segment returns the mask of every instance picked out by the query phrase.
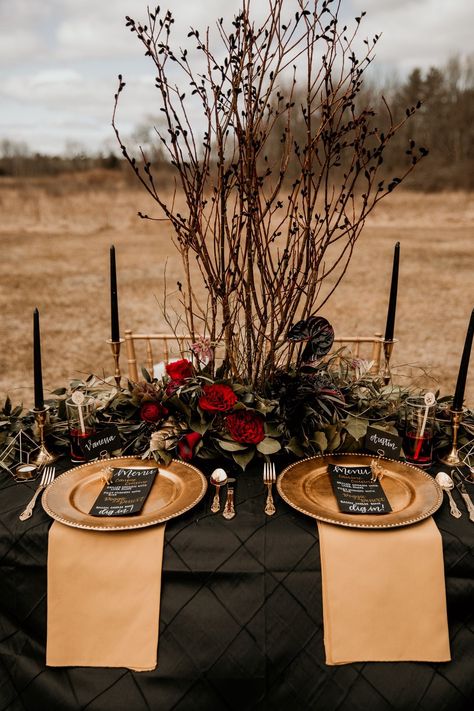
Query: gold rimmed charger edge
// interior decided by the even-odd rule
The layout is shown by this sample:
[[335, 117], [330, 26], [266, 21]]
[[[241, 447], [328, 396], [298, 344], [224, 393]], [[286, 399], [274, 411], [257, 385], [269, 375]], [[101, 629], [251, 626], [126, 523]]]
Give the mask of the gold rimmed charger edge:
[[[360, 453], [343, 453], [339, 454], [318, 455], [300, 460], [286, 467], [280, 474], [277, 480], [277, 490], [284, 501], [294, 509], [310, 517], [323, 522], [352, 528], [371, 529], [388, 529], [415, 524], [434, 514], [442, 504], [443, 496], [441, 489], [435, 481], [428, 473], [413, 465], [397, 460]], [[412, 484], [414, 477], [428, 486], [431, 493], [430, 501], [417, 512], [416, 507], [412, 515], [404, 516], [393, 512], [381, 515], [363, 516], [374, 520], [363, 522], [355, 520], [356, 514], [347, 514], [339, 512], [329, 515], [307, 498], [302, 488], [295, 496], [293, 492], [288, 492], [287, 482], [296, 469], [301, 469], [300, 479], [308, 473], [308, 467], [317, 466], [317, 471], [326, 466], [325, 476], [329, 477], [327, 465], [331, 463], [348, 466], [359, 462], [366, 467], [375, 458], [388, 465], [388, 472], [392, 473], [398, 468], [405, 474], [407, 483], [411, 483], [416, 491], [416, 486]], [[331, 501], [336, 501], [331, 489]], [[382, 515], [385, 522], [380, 522]]]
[[[132, 530], [160, 524], [182, 515], [196, 506], [203, 498], [207, 490], [207, 480], [203, 473], [193, 465], [183, 461], [173, 460], [166, 467], [150, 459], [142, 459], [135, 457], [115, 457], [105, 460], [98, 460], [73, 467], [57, 477], [51, 486], [46, 489], [42, 497], [42, 504], [45, 511], [51, 518], [71, 527], [102, 532], [108, 532]], [[68, 479], [73, 479], [72, 484], [76, 483], [75, 478], [81, 474], [85, 474], [98, 467], [97, 476], [108, 467], [116, 467], [118, 466], [156, 468], [167, 471], [183, 469], [195, 477], [200, 486], [193, 497], [182, 506], [166, 515], [153, 515], [140, 513], [132, 517], [126, 517], [128, 522], [116, 523], [105, 523], [111, 521], [112, 517], [108, 519], [93, 517], [74, 508], [76, 513], [73, 519], [69, 514], [57, 506], [52, 506], [49, 500]], [[102, 525], [94, 524], [93, 520], [101, 521]], [[129, 521], [133, 518], [133, 522]]]

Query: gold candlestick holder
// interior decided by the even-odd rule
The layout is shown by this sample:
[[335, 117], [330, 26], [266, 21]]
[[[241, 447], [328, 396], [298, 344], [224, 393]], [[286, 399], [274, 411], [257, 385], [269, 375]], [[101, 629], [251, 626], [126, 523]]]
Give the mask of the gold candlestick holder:
[[462, 410], [455, 410], [451, 409], [450, 411], [452, 426], [452, 442], [451, 449], [440, 461], [444, 464], [451, 467], [459, 466], [463, 464], [463, 462], [459, 455], [457, 446], [458, 440], [458, 433], [463, 414]]
[[38, 429], [39, 435], [39, 452], [33, 457], [32, 461], [37, 467], [41, 467], [51, 463], [58, 459], [59, 455], [51, 453], [47, 448], [45, 442], [45, 435], [44, 433], [47, 415], [49, 408], [47, 405], [42, 408], [34, 408], [32, 411], [34, 415]]
[[121, 385], [121, 376], [120, 365], [119, 361], [121, 345], [124, 341], [124, 339], [119, 339], [117, 342], [110, 339], [106, 342], [110, 344], [114, 361], [115, 372], [114, 375], [116, 383], [119, 389]]
[[398, 339], [394, 339], [390, 340], [384, 340], [383, 344], [384, 358], [384, 368], [382, 376], [385, 385], [388, 385], [391, 379], [390, 362], [394, 346]]

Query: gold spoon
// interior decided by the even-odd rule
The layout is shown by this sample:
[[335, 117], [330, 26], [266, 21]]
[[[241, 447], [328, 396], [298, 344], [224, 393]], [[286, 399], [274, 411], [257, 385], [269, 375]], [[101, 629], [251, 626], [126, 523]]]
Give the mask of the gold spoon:
[[449, 499], [450, 503], [450, 512], [452, 516], [456, 518], [461, 518], [462, 514], [455, 502], [450, 490], [454, 488], [454, 483], [452, 479], [446, 472], [441, 471], [436, 475], [435, 479], [438, 484], [446, 493]]
[[226, 484], [228, 478], [226, 472], [222, 468], [218, 468], [213, 471], [210, 478], [210, 482], [216, 487], [216, 493], [215, 493], [211, 507], [211, 512], [216, 513], [220, 510], [220, 499], [219, 495], [220, 487]]

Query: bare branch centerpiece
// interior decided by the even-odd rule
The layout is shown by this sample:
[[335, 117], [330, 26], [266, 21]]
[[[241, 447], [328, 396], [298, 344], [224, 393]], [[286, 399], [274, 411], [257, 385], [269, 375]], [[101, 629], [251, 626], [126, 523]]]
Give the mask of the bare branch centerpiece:
[[[126, 84], [120, 74], [112, 121], [123, 155], [156, 206], [156, 215], [138, 214], [143, 218], [171, 223], [184, 274], [178, 283], [179, 309], [176, 322], [164, 303], [164, 316], [172, 331], [187, 329], [190, 345], [189, 357], [167, 364], [163, 378], [144, 372], [144, 380], [122, 387], [118, 365], [119, 331], [114, 259], [111, 263], [112, 331], [116, 377], [103, 380], [93, 376], [56, 391], [48, 426], [57, 450], [65, 447], [65, 401], [77, 389], [94, 402], [98, 427], [114, 424], [119, 428], [124, 450], [166, 462], [177, 455], [184, 459], [231, 457], [243, 470], [256, 455], [268, 457], [282, 451], [298, 456], [361, 449], [369, 423], [397, 432], [400, 404], [409, 392], [371, 374], [371, 363], [330, 352], [335, 338], [331, 325], [319, 314], [344, 277], [366, 219], [379, 201], [391, 193], [428, 152], [410, 140], [406, 148], [407, 165], [399, 176], [387, 176], [385, 158], [395, 135], [420, 106], [409, 106], [402, 120], [394, 120], [386, 103], [383, 117], [362, 101], [364, 75], [372, 61], [378, 37], [358, 41], [363, 12], [351, 28], [341, 22], [338, 0], [268, 0], [262, 21], [254, 20], [255, 1], [244, 0], [229, 27], [221, 17], [213, 29], [188, 31], [188, 48], [173, 46], [174, 18], [171, 11], [149, 10], [145, 23], [126, 17], [126, 24], [142, 45], [152, 65], [161, 117], [155, 136], [175, 176], [172, 190], [161, 192], [152, 155], [140, 146], [139, 153], [127, 147], [118, 127], [118, 105]], [[0, 443], [8, 444], [22, 419], [7, 401], [4, 408], [4, 427], [0, 429]], [[393, 343], [398, 260], [393, 278], [386, 339]], [[206, 298], [199, 298], [204, 283]]]
[[[358, 42], [363, 13], [350, 29], [340, 21], [340, 3], [335, 0], [268, 0], [265, 18], [256, 23], [251, 0], [244, 1], [229, 27], [219, 18], [214, 31], [189, 30], [189, 49], [172, 46], [174, 19], [172, 11], [149, 10], [146, 23], [126, 17], [126, 25], [137, 36], [152, 64], [162, 120], [155, 133], [174, 171], [174, 193], [169, 199], [159, 190], [151, 157], [141, 148], [138, 160], [122, 140], [117, 121], [117, 109], [125, 84], [120, 74], [113, 115], [113, 126], [122, 151], [144, 188], [157, 204], [157, 216], [139, 214], [145, 219], [169, 220], [174, 229], [176, 246], [182, 258], [183, 282], [178, 284], [183, 317], [192, 341], [207, 336], [213, 346], [221, 342], [224, 354], [219, 376], [253, 387], [259, 393], [281, 368], [287, 372], [298, 357], [298, 347], [287, 339], [288, 329], [298, 320], [306, 321], [320, 311], [343, 278], [366, 219], [377, 203], [399, 185], [427, 151], [410, 140], [406, 169], [398, 178], [382, 174], [385, 153], [395, 135], [418, 107], [409, 107], [403, 119], [395, 123], [388, 107], [386, 117], [377, 117], [374, 110], [360, 101], [364, 75], [371, 62], [378, 37]], [[205, 304], [197, 298], [196, 279], [204, 283], [207, 295]], [[186, 210], [178, 210], [175, 199], [177, 191], [184, 195]]]

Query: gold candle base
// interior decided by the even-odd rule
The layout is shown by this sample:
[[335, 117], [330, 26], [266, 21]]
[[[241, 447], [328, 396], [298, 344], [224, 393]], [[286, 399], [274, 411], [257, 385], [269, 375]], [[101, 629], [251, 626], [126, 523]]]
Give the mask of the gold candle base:
[[454, 410], [450, 410], [452, 425], [452, 445], [451, 449], [440, 461], [444, 464], [451, 467], [459, 466], [463, 464], [463, 462], [459, 455], [457, 445], [459, 425], [462, 419], [462, 411]]
[[109, 339], [106, 342], [110, 344], [114, 361], [115, 372], [114, 375], [117, 387], [120, 388], [121, 386], [121, 374], [119, 361], [121, 345], [124, 341], [124, 339], [119, 339], [119, 341], [113, 341]]
[[390, 362], [394, 346], [398, 339], [391, 340], [384, 340], [383, 344], [384, 358], [384, 368], [382, 376], [385, 385], [388, 385], [391, 379]]
[[33, 411], [39, 432], [39, 451], [30, 462], [34, 463], [37, 467], [41, 467], [51, 463], [57, 460], [59, 456], [58, 454], [51, 453], [47, 448], [45, 444], [44, 430], [47, 416], [47, 412], [49, 408], [46, 406], [42, 409], [38, 409], [34, 408]]

